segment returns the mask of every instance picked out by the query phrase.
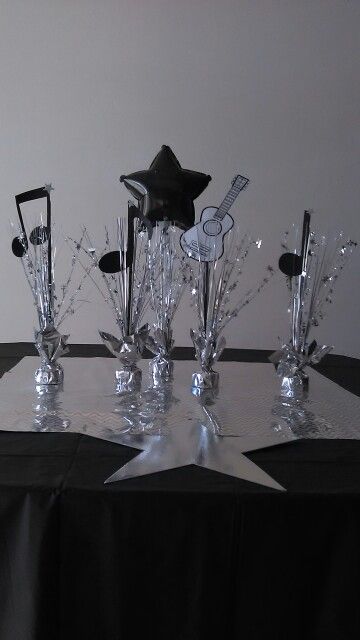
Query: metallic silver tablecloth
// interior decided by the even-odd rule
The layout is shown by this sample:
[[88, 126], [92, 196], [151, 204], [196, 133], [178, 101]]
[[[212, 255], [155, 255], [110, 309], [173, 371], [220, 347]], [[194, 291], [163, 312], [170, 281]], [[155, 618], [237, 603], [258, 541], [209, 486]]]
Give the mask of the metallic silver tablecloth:
[[293, 401], [279, 397], [279, 381], [271, 364], [255, 363], [220, 362], [216, 365], [221, 377], [218, 396], [206, 399], [205, 406], [191, 392], [191, 377], [197, 365], [192, 361], [175, 361], [174, 383], [162, 390], [151, 388], [151, 379], [148, 371], [149, 361], [142, 361], [143, 377], [142, 391], [137, 394], [121, 397], [114, 394], [117, 360], [108, 358], [64, 358], [62, 362], [64, 369], [64, 388], [56, 393], [50, 386], [49, 393], [37, 393], [34, 383], [34, 372], [39, 361], [37, 357], [26, 357], [0, 380], [0, 429], [14, 431], [66, 431], [82, 433], [114, 442], [124, 443], [124, 432], [137, 433], [165, 434], [169, 429], [190, 422], [208, 424], [218, 435], [268, 438], [272, 443], [275, 437], [280, 439], [309, 438], [339, 438], [358, 439], [360, 435], [360, 399], [314, 371], [310, 371], [310, 388], [308, 398], [302, 401]]

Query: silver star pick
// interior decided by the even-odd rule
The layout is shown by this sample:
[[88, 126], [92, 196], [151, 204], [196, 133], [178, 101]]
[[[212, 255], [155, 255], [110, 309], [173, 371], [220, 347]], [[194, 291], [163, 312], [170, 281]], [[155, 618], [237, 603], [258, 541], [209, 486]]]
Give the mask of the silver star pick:
[[54, 190], [54, 189], [51, 183], [47, 184], [44, 185], [44, 190], [48, 192], [50, 195], [50, 192]]
[[105, 484], [186, 466], [195, 465], [275, 489], [285, 491], [283, 487], [260, 468], [247, 458], [244, 453], [276, 445], [288, 443], [289, 440], [280, 441], [278, 436], [251, 437], [220, 436], [210, 430], [207, 426], [189, 421], [180, 427], [175, 427], [166, 435], [125, 435], [116, 437], [116, 442], [128, 446], [142, 450], [142, 452], [108, 478]]

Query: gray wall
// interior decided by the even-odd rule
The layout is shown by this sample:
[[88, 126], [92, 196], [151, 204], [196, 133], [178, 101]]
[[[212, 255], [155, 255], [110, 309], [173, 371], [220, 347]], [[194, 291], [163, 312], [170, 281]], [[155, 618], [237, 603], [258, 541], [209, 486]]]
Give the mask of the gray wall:
[[[283, 230], [301, 218], [304, 208], [315, 208], [315, 225], [324, 231], [341, 228], [360, 240], [359, 209], [360, 190], [359, 171], [359, 52], [360, 0], [0, 0], [1, 165], [0, 172], [0, 205], [2, 217], [0, 287], [3, 302], [0, 317], [0, 341], [31, 340], [34, 321], [30, 298], [21, 269], [9, 250], [8, 218], [16, 219], [13, 194], [52, 180], [56, 188], [53, 197], [54, 215], [68, 233], [79, 234], [79, 225], [84, 222], [96, 237], [100, 237], [103, 224], [125, 210], [128, 194], [118, 181], [119, 174], [146, 167], [163, 143], [171, 145], [184, 167], [211, 173], [214, 180], [197, 202], [198, 215], [205, 205], [219, 203], [234, 173], [243, 172], [253, 181], [232, 212], [244, 229], [264, 238], [263, 248], [251, 263], [243, 287], [255, 282], [265, 264], [275, 263]], [[287, 334], [285, 283], [279, 278], [229, 326], [228, 339], [229, 346], [269, 348], [277, 346], [277, 336]], [[334, 303], [317, 336], [326, 343], [335, 343], [337, 353], [360, 356], [359, 323], [359, 249], [339, 286]], [[97, 328], [113, 329], [111, 317], [97, 299], [67, 325], [74, 342], [97, 342]], [[193, 314], [183, 305], [176, 324], [177, 344], [189, 345], [188, 330]]]

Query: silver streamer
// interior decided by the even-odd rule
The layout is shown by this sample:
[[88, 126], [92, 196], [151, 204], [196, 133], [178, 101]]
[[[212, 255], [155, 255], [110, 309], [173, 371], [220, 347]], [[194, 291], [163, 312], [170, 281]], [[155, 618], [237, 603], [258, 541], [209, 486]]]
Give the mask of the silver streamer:
[[156, 224], [152, 237], [148, 256], [150, 289], [151, 293], [151, 306], [155, 315], [152, 334], [148, 338], [147, 347], [155, 356], [150, 363], [150, 369], [155, 387], [173, 378], [173, 364], [171, 358], [171, 354], [174, 344], [172, 325], [174, 317], [178, 308], [184, 291], [189, 281], [189, 264], [184, 255], [180, 255], [178, 229], [167, 221]]
[[[198, 317], [198, 330], [191, 329], [190, 334], [195, 348], [195, 352], [201, 371], [193, 374], [192, 383], [194, 387], [205, 389], [216, 388], [218, 384], [219, 378], [213, 367], [221, 355], [226, 345], [226, 341], [222, 333], [230, 321], [259, 294], [274, 274], [274, 269], [268, 265], [266, 274], [256, 287], [247, 291], [243, 294], [239, 294], [239, 283], [243, 268], [252, 247], [261, 247], [261, 240], [254, 241], [247, 235], [240, 235], [236, 229], [232, 229], [225, 237], [224, 244], [224, 251], [222, 257], [211, 262], [205, 262], [200, 259], [191, 263], [191, 291]], [[211, 245], [212, 239], [208, 236], [209, 253], [216, 253]]]
[[[294, 263], [299, 262], [301, 266], [299, 275], [287, 275], [287, 279], [290, 296], [289, 312], [291, 327], [291, 339], [282, 345], [281, 349], [273, 354], [270, 359], [276, 367], [277, 373], [281, 380], [281, 394], [286, 397], [291, 398], [299, 397], [308, 391], [309, 381], [305, 370], [309, 365], [318, 364], [326, 354], [332, 350], [332, 346], [320, 345], [311, 337], [312, 329], [318, 327], [326, 312], [327, 307], [332, 304], [334, 289], [340, 275], [351, 255], [356, 243], [350, 239], [345, 239], [343, 233], [339, 233], [335, 238], [328, 238], [323, 235], [318, 235], [310, 230], [310, 212], [305, 212], [302, 241], [301, 246], [291, 246], [290, 234], [286, 232], [282, 247], [286, 252], [292, 249], [293, 253], [286, 253], [285, 256], [293, 256]], [[305, 221], [306, 213], [308, 217], [308, 228], [306, 234]], [[298, 232], [294, 235], [299, 236]]]

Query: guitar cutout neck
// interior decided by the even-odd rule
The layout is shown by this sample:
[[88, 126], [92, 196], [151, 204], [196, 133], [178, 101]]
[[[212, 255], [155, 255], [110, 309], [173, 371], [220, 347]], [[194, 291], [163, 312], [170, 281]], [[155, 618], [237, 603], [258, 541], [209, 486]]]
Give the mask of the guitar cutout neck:
[[214, 219], [221, 221], [225, 216], [228, 212], [237, 197], [242, 190], [245, 189], [250, 180], [242, 176], [237, 176], [232, 186], [221, 203], [217, 211], [214, 216]]

